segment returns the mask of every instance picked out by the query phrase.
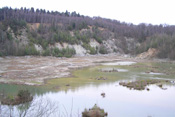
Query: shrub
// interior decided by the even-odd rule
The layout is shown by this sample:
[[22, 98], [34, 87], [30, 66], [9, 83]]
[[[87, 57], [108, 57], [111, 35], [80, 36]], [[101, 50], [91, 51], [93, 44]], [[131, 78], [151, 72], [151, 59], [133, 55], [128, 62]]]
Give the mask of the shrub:
[[2, 52], [0, 52], [0, 57], [3, 56]]
[[85, 49], [90, 51], [90, 55], [91, 54], [93, 55], [97, 53], [96, 49], [95, 48], [90, 46], [90, 45], [86, 43], [82, 43], [84, 44], [82, 45]]
[[39, 53], [34, 46], [35, 45], [28, 45], [27, 47], [26, 45], [25, 51], [25, 55], [39, 55]]
[[74, 48], [70, 48], [69, 47], [61, 49], [57, 48], [50, 48], [52, 49], [47, 48], [47, 49], [43, 51], [42, 55], [45, 56], [50, 56], [51, 55], [57, 57], [67, 57], [67, 58], [71, 57], [76, 54], [76, 52]]
[[104, 46], [100, 46], [99, 53], [103, 54], [107, 54], [107, 50]]
[[101, 44], [102, 42], [101, 38], [97, 37], [96, 40], [97, 42]]
[[7, 38], [10, 40], [14, 39], [13, 38], [11, 34], [7, 32]]
[[45, 56], [50, 56], [51, 55], [50, 50], [48, 47], [47, 49], [42, 52], [42, 55]]
[[91, 47], [90, 50], [90, 54], [94, 55], [95, 54], [97, 53], [96, 49], [93, 47]]
[[20, 90], [17, 95], [20, 99], [27, 99], [31, 97], [31, 95], [29, 91], [27, 90]]
[[62, 49], [62, 52], [63, 56], [69, 58], [76, 54], [75, 49], [73, 48], [69, 48], [67, 47], [66, 49]]
[[102, 109], [95, 104], [92, 108], [88, 110], [86, 108], [83, 113], [82, 111], [82, 117], [105, 117], [109, 114], [105, 112], [104, 109]]

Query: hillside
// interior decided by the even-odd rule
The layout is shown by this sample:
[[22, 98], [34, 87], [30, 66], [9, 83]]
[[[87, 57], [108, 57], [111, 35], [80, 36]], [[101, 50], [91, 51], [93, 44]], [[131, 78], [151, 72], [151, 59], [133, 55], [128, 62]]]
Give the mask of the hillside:
[[69, 57], [75, 55], [102, 54], [115, 53], [136, 55], [145, 52], [151, 48], [155, 48], [158, 52], [157, 56], [161, 58], [166, 58], [175, 59], [175, 26], [163, 25], [158, 25], [144, 24], [144, 23], [137, 25], [127, 23], [114, 20], [107, 19], [99, 17], [91, 17], [80, 15], [79, 13], [73, 12], [71, 13], [67, 11], [62, 13], [55, 11], [50, 12], [42, 9], [33, 9], [35, 8], [28, 9], [24, 8], [18, 9], [13, 9], [5, 7], [0, 9], [0, 56], [6, 56], [10, 55], [14, 56], [35, 55], [51, 56], [64, 57], [62, 56]]

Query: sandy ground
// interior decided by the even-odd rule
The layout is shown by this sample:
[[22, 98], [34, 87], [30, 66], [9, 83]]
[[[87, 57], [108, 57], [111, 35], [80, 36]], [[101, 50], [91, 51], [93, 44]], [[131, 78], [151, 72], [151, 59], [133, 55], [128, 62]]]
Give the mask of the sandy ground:
[[66, 58], [46, 57], [35, 57], [31, 56], [19, 57], [10, 57], [0, 58], [0, 83], [7, 83], [18, 84], [35, 85], [39, 85], [43, 84], [45, 79], [67, 77], [71, 75], [71, 70], [90, 66], [97, 65], [100, 63], [98, 62], [113, 61], [122, 60], [127, 59], [127, 58], [115, 55], [108, 55], [106, 56], [88, 56], [80, 57]]

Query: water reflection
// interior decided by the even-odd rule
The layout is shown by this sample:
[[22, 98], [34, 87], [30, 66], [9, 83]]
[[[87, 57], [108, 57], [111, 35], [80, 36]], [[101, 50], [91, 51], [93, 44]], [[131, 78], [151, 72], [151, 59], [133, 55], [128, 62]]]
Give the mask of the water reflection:
[[34, 100], [30, 102], [23, 104], [21, 104], [14, 106], [1, 105], [0, 110], [0, 117], [32, 117], [30, 116], [35, 117], [46, 117], [59, 116], [59, 113], [58, 102], [50, 100], [46, 98], [41, 96], [39, 97], [36, 96]]
[[[36, 96], [33, 102], [30, 103], [26, 106], [21, 105], [12, 107], [6, 106], [1, 105], [1, 116], [4, 117], [11, 114], [17, 116], [21, 113], [25, 113], [27, 109], [26, 117], [33, 115], [43, 114], [43, 116], [49, 116], [51, 117], [56, 115], [58, 116], [81, 116], [81, 112], [86, 108], [91, 108], [94, 104], [98, 104], [100, 108], [103, 108], [107, 112], [109, 117], [126, 117], [131, 116], [138, 117], [145, 116], [145, 117], [149, 116], [164, 117], [166, 116], [171, 117], [175, 116], [175, 86], [164, 85], [168, 90], [163, 90], [159, 87], [155, 85], [149, 86], [150, 91], [142, 90], [144, 91], [130, 90], [125, 87], [119, 85], [119, 82], [108, 84], [104, 84], [96, 87], [92, 85], [91, 86], [83, 87], [73, 91], [68, 89], [67, 92], [62, 91], [54, 93], [52, 92], [45, 93], [43, 96]], [[101, 93], [105, 92], [105, 98], [101, 97]], [[43, 113], [47, 111], [49, 113]]]
[[137, 62], [127, 61], [120, 61], [118, 62], [105, 63], [102, 63], [102, 65], [114, 65], [112, 66], [121, 65], [131, 65], [136, 63]]

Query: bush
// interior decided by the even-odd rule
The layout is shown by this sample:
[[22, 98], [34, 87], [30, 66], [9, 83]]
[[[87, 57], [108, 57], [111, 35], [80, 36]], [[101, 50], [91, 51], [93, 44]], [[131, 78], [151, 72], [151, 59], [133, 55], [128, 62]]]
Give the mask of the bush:
[[28, 45], [27, 47], [26, 45], [25, 51], [25, 55], [39, 55], [39, 53], [34, 46], [35, 45]]
[[91, 54], [93, 55], [97, 53], [96, 49], [95, 48], [90, 46], [90, 45], [86, 43], [82, 43], [84, 44], [82, 45], [85, 49], [90, 51], [90, 55]]
[[43, 51], [42, 55], [45, 56], [50, 56], [51, 55], [57, 57], [67, 57], [67, 58], [71, 57], [76, 54], [76, 52], [74, 48], [70, 48], [69, 47], [61, 49], [57, 48], [48, 49], [50, 48], [48, 48], [44, 51]]
[[48, 41], [44, 40], [41, 42], [41, 45], [44, 50], [45, 49], [47, 48], [49, 44], [48, 45]]
[[107, 54], [107, 49], [103, 46], [101, 46], [99, 50], [99, 53], [103, 54]]
[[[66, 48], [65, 50], [65, 54], [63, 53], [65, 57], [68, 57], [69, 58], [76, 54], [76, 52], [74, 48]], [[64, 50], [64, 49], [63, 48], [63, 50]]]
[[42, 55], [45, 56], [50, 56], [51, 55], [50, 51], [51, 50], [47, 48], [47, 49], [42, 52]]
[[95, 38], [97, 42], [101, 44], [102, 42], [101, 38], [97, 37], [98, 38]]
[[92, 108], [88, 110], [86, 108], [83, 113], [82, 111], [82, 117], [105, 117], [109, 114], [103, 110], [105, 109], [102, 109], [95, 104]]
[[98, 53], [97, 52], [95, 48], [93, 47], [91, 47], [90, 50], [90, 54], [94, 55]]
[[27, 90], [20, 90], [17, 95], [20, 99], [27, 99], [31, 97], [31, 95], [29, 91]]
[[11, 34], [7, 32], [7, 38], [10, 40], [14, 39], [13, 38]]
[[3, 56], [2, 52], [0, 52], [0, 57]]

